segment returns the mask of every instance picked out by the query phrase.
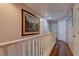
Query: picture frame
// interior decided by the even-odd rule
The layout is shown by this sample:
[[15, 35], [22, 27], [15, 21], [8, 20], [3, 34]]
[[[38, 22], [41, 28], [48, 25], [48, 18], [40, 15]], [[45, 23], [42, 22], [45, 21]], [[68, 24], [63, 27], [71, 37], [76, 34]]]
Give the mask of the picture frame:
[[35, 34], [39, 34], [40, 32], [40, 18], [29, 12], [23, 9], [22, 10], [22, 36], [31, 35]]

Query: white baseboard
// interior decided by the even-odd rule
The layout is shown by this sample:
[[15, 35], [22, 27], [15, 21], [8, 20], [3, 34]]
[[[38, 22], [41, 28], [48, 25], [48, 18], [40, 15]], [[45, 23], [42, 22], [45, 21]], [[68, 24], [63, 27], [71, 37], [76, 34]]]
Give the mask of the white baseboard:
[[54, 41], [50, 48], [49, 48], [43, 56], [49, 56], [56, 42]]

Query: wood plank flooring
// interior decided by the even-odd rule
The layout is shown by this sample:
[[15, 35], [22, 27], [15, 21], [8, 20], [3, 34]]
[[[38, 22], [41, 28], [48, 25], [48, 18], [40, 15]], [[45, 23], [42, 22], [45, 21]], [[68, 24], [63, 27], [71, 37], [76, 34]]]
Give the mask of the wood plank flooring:
[[59, 40], [58, 39], [50, 55], [51, 56], [73, 56], [72, 52], [71, 51], [68, 44], [63, 41]]

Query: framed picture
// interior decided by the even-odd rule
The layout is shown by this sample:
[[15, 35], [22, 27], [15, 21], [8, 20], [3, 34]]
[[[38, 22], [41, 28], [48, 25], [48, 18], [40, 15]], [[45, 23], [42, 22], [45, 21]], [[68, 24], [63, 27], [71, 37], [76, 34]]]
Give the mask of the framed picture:
[[22, 10], [22, 36], [29, 35], [36, 34], [40, 33], [40, 19], [33, 14], [23, 9]]

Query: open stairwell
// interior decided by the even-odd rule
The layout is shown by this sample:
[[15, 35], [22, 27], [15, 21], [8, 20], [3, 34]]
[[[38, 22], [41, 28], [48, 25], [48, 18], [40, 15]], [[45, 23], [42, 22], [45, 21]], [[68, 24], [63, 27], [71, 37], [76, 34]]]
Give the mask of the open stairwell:
[[47, 34], [42, 34], [33, 36], [28, 38], [20, 39], [7, 42], [0, 43], [0, 55], [5, 56], [46, 56], [47, 55], [48, 56], [51, 52], [53, 48], [53, 46], [54, 46], [56, 41], [56, 37], [55, 37], [54, 33], [45, 33]]

